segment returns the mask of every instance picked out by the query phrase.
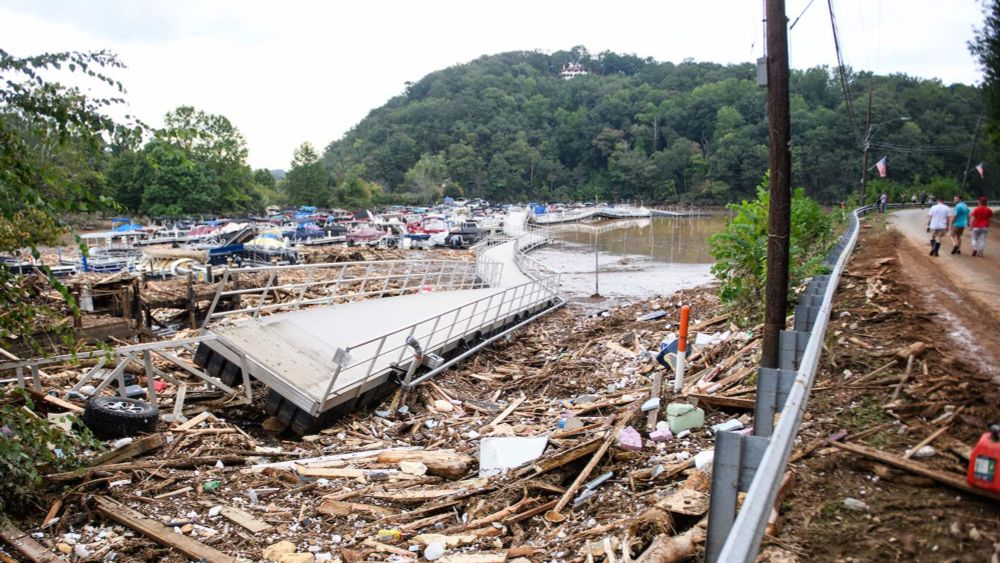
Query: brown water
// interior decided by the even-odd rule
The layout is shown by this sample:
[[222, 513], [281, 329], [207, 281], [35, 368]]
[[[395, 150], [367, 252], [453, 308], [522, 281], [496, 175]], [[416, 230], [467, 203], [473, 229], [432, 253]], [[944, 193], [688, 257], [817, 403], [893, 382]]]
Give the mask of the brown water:
[[[646, 257], [650, 262], [692, 264], [710, 264], [714, 262], [709, 252], [708, 238], [723, 229], [727, 218], [725, 214], [701, 216], [607, 221], [582, 226], [578, 232], [567, 231], [555, 234], [553, 238], [574, 245], [580, 245], [592, 250], [595, 237], [600, 252], [619, 256]], [[606, 231], [595, 233], [594, 230]]]

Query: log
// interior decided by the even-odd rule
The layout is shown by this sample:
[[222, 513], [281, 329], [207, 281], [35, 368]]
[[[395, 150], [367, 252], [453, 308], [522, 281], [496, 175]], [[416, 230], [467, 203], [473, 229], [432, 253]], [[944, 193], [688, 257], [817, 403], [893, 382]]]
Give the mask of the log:
[[424, 450], [402, 451], [381, 451], [376, 458], [379, 463], [390, 463], [394, 464], [404, 461], [420, 462], [427, 466], [429, 474], [455, 480], [464, 477], [468, 472], [475, 461], [471, 456], [460, 453], [442, 450]]
[[917, 475], [923, 476], [965, 492], [978, 495], [996, 501], [1000, 501], [1000, 494], [974, 487], [968, 484], [964, 477], [960, 477], [931, 469], [920, 463], [865, 446], [851, 443], [831, 442], [833, 446], [874, 460], [884, 464], [908, 471]]
[[647, 549], [634, 563], [673, 563], [687, 560], [695, 556], [701, 548], [697, 546], [705, 540], [705, 525], [707, 525], [707, 517], [695, 526], [680, 535], [672, 536], [662, 534], [656, 537]]
[[98, 511], [104, 516], [140, 533], [145, 536], [162, 545], [179, 551], [191, 559], [208, 563], [236, 563], [236, 558], [206, 545], [190, 537], [176, 533], [163, 525], [120, 503], [108, 497], [98, 495], [94, 498]]
[[146, 248], [143, 253], [151, 258], [168, 260], [189, 259], [204, 263], [208, 263], [208, 252], [203, 250], [201, 251], [178, 248]]
[[187, 458], [133, 462], [112, 464], [47, 475], [46, 479], [52, 482], [58, 483], [90, 478], [98, 471], [103, 472], [130, 471], [140, 469], [176, 468], [193, 467], [200, 465], [212, 465], [220, 461], [226, 464], [237, 464], [245, 462], [244, 456], [222, 455], [220, 456], [204, 456]]

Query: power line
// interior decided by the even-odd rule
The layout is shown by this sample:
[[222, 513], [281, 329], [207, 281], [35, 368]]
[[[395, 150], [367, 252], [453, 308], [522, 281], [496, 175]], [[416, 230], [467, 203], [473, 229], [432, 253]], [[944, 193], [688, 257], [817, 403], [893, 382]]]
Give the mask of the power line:
[[810, 0], [803, 10], [801, 12], [795, 19], [790, 26], [788, 30], [794, 29], [795, 26], [802, 17], [808, 10], [813, 4], [815, 0]]
[[858, 128], [849, 86], [846, 74], [846, 70], [840, 43], [839, 33], [833, 6], [832, 0], [827, 0], [829, 14], [833, 35], [838, 68], [838, 73], [843, 92], [845, 104], [848, 114], [850, 124], [857, 141], [861, 143], [861, 136]]

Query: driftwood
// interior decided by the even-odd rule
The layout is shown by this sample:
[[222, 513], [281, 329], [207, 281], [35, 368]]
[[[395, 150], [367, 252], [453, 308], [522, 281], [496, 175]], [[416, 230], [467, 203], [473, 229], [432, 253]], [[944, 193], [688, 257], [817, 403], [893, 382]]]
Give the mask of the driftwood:
[[51, 552], [29, 535], [18, 529], [7, 524], [0, 527], [0, 538], [6, 543], [10, 545], [23, 555], [30, 561], [37, 563], [68, 563], [66, 559], [58, 556]]
[[106, 472], [127, 471], [139, 469], [175, 468], [192, 467], [200, 465], [211, 465], [220, 461], [226, 464], [234, 464], [245, 462], [245, 456], [222, 455], [220, 456], [205, 456], [186, 458], [162, 460], [155, 460], [112, 464], [66, 472], [50, 474], [45, 478], [52, 482], [66, 482], [93, 477], [95, 472]]
[[429, 474], [451, 479], [460, 479], [466, 475], [475, 461], [471, 456], [461, 453], [438, 450], [420, 450], [404, 451], [395, 450], [379, 452], [377, 459], [379, 463], [398, 463], [402, 461], [420, 462], [427, 466]]
[[707, 521], [707, 516], [689, 530], [679, 535], [672, 536], [664, 534], [657, 536], [646, 550], [634, 561], [638, 563], [671, 563], [685, 561], [696, 555], [699, 550], [699, 544], [705, 540]]

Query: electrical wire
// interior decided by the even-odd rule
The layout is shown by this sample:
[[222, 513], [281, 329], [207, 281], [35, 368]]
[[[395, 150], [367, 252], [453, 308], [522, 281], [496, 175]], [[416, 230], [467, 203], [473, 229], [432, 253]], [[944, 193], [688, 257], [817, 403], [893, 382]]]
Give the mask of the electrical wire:
[[809, 0], [808, 4], [805, 7], [792, 23], [789, 28], [789, 30], [792, 30], [798, 22], [813, 4], [815, 0]]
[[842, 89], [845, 103], [851, 128], [859, 145], [862, 141], [862, 137], [857, 122], [850, 91], [847, 75], [840, 43], [839, 33], [833, 6], [832, 0], [827, 0], [828, 8], [833, 35], [837, 61], [838, 74]]

